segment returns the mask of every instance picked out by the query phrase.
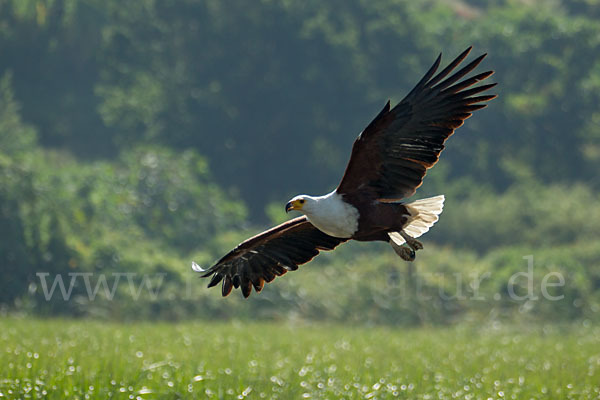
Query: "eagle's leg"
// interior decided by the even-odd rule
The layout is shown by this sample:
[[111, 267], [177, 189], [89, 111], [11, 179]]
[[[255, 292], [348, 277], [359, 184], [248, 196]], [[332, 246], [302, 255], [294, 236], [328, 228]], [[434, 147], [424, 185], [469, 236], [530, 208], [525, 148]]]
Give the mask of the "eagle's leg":
[[403, 260], [408, 261], [414, 261], [415, 257], [415, 250], [407, 246], [403, 245], [399, 245], [397, 244], [392, 240], [390, 242], [393, 248], [397, 255], [399, 255]]
[[400, 230], [400, 234], [405, 240], [407, 244], [412, 250], [416, 251], [422, 249], [423, 249], [423, 247], [422, 243], [410, 236], [402, 230]]

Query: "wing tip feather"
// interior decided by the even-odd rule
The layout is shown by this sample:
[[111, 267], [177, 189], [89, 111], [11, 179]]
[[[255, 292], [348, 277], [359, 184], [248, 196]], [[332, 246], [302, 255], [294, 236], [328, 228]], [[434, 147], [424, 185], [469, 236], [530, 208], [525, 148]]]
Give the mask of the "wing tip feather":
[[209, 282], [207, 286], [207, 288], [210, 288], [215, 286], [223, 279], [223, 275], [219, 274], [220, 273], [215, 273]]
[[228, 275], [226, 275], [223, 280], [222, 289], [222, 296], [224, 297], [228, 296], [231, 292], [233, 288], [233, 283], [231, 277]]
[[206, 272], [206, 269], [204, 269], [197, 264], [196, 262], [192, 261], [192, 263], [191, 268], [193, 272], [202, 273]]

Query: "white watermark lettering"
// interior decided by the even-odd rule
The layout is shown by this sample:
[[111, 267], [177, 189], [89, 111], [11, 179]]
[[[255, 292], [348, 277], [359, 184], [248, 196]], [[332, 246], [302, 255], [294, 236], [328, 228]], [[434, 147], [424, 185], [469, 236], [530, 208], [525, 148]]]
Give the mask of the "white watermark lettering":
[[[56, 274], [53, 279], [50, 286], [49, 281], [50, 273], [46, 272], [39, 272], [35, 274], [39, 278], [43, 295], [46, 301], [50, 301], [54, 297], [57, 287], [63, 300], [68, 302], [74, 294], [74, 288], [78, 287], [78, 282], [83, 280], [83, 286], [86, 294], [89, 301], [94, 301], [98, 295], [102, 291], [106, 300], [112, 301], [114, 299], [122, 277], [125, 277], [128, 287], [130, 295], [136, 302], [140, 298], [144, 290], [147, 290], [150, 299], [154, 300], [158, 299], [159, 293], [167, 273], [147, 274], [142, 275], [135, 273], [111, 273], [112, 281], [112, 286], [108, 284], [107, 274], [95, 274], [91, 272], [70, 272], [66, 274], [69, 282], [68, 287], [65, 284], [64, 274]], [[92, 278], [96, 278], [95, 286], [92, 283]], [[136, 281], [139, 282], [136, 287]]]

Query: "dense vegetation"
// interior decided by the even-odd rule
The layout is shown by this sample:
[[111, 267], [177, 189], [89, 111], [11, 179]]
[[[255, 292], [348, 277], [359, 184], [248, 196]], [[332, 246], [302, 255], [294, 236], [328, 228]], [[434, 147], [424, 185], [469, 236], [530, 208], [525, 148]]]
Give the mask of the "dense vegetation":
[[[122, 318], [250, 317], [279, 318], [299, 317], [383, 323], [446, 323], [468, 318], [600, 319], [600, 108], [600, 29], [599, 0], [529, 1], [442, 1], [345, 0], [321, 2], [185, 0], [180, 2], [92, 0], [0, 0], [0, 308], [9, 312], [54, 313]], [[499, 97], [465, 124], [449, 142], [441, 162], [429, 175], [418, 196], [446, 193], [448, 202], [441, 220], [425, 239], [425, 246], [414, 265], [406, 265], [384, 245], [347, 245], [267, 287], [264, 293], [250, 301], [220, 300], [216, 292], [206, 293], [189, 269], [192, 258], [205, 266], [246, 236], [282, 219], [285, 200], [300, 192], [317, 194], [331, 190], [340, 178], [354, 137], [388, 100], [399, 101], [443, 49], [445, 61], [473, 43], [476, 52], [490, 52], [482, 67], [496, 70]], [[535, 296], [529, 296], [523, 279], [519, 281], [519, 301], [509, 295], [508, 282], [512, 274], [527, 270], [527, 255], [535, 258]], [[550, 291], [557, 301], [540, 296], [541, 283], [549, 272], [560, 272], [566, 283]], [[46, 295], [58, 273], [67, 285], [75, 275], [71, 301], [63, 301], [58, 285], [49, 302]], [[106, 276], [109, 289], [115, 284], [114, 297], [102, 288], [91, 299], [84, 275], [89, 274], [93, 288]], [[136, 294], [125, 275], [136, 273], [134, 286], [149, 285]], [[487, 272], [491, 274], [478, 285], [472, 279]]]
[[397, 329], [378, 327], [354, 327], [319, 324], [228, 323], [224, 324], [122, 324], [90, 322], [20, 320], [8, 319], [0, 335], [0, 344], [4, 362], [0, 364], [0, 396], [7, 398], [55, 399], [72, 398], [98, 399], [209, 398], [245, 398], [386, 399], [390, 398], [419, 399], [487, 398], [498, 399], [597, 399], [600, 394], [597, 383], [600, 377], [600, 330], [584, 326], [514, 329], [499, 325], [481, 327]]

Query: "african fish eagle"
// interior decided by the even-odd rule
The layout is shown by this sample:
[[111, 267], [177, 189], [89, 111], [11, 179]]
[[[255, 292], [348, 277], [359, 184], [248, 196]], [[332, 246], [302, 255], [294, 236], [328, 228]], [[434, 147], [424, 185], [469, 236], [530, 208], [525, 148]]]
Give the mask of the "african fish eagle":
[[205, 271], [194, 262], [191, 267], [203, 277], [212, 277], [207, 287], [215, 286], [222, 281], [222, 295], [227, 296], [233, 288], [240, 288], [244, 297], [249, 297], [253, 287], [259, 293], [265, 284], [311, 260], [322, 250], [331, 250], [347, 240], [389, 242], [398, 255], [408, 261], [414, 260], [416, 251], [424, 247], [416, 238], [427, 232], [438, 219], [443, 207], [444, 195], [405, 203], [401, 200], [413, 195], [422, 182], [427, 170], [437, 162], [445, 142], [473, 111], [486, 107], [484, 103], [496, 97], [490, 94], [479, 95], [496, 85], [494, 83], [471, 87], [492, 75], [492, 70], [460, 80], [474, 70], [486, 55], [481, 55], [453, 74], [447, 77], [470, 53], [470, 46], [444, 69], [434, 76], [441, 62], [441, 53], [430, 69], [405, 98], [391, 109], [389, 100], [383, 109], [355, 140], [350, 159], [340, 184], [333, 192], [322, 196], [299, 195], [291, 199], [285, 206], [286, 212], [297, 210], [305, 215], [281, 224], [244, 241]]

